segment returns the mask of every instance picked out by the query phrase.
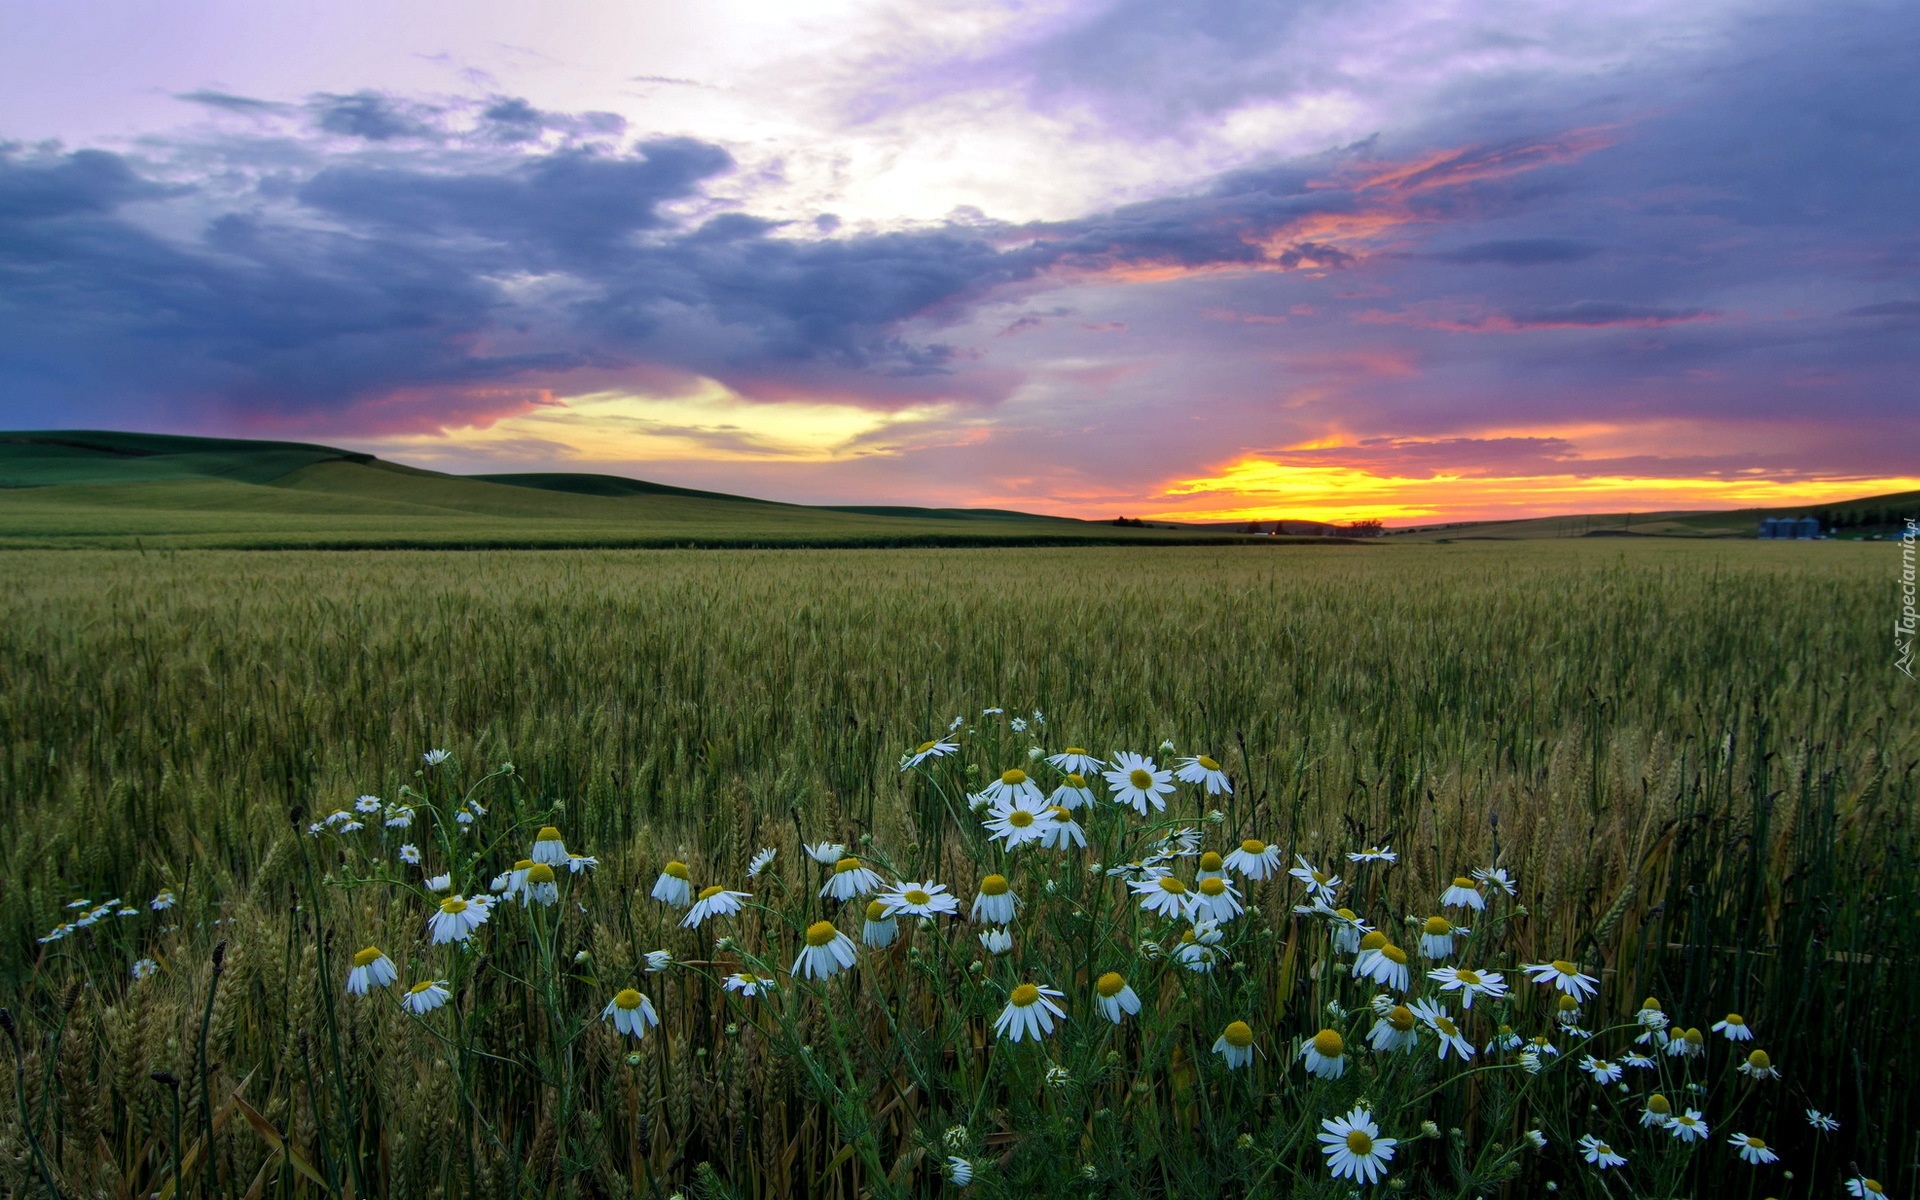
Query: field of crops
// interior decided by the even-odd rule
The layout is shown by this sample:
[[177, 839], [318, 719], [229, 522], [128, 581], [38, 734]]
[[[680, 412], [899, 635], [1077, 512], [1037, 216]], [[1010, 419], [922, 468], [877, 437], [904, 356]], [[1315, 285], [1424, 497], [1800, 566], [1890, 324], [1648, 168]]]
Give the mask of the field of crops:
[[[251, 552], [9, 551], [0, 581], [0, 991], [15, 1070], [0, 1073], [0, 1194], [26, 1196], [914, 1196], [1340, 1196], [1377, 1189], [1432, 1196], [1829, 1196], [1915, 1193], [1920, 917], [1914, 694], [1888, 652], [1898, 551], [1874, 545], [1565, 540], [1502, 544], [836, 551]], [[959, 903], [924, 919], [869, 902], [896, 883], [939, 881]], [[1122, 751], [1152, 759], [1137, 808], [1131, 766], [1103, 776]], [[1049, 763], [1072, 746], [1106, 763]]]

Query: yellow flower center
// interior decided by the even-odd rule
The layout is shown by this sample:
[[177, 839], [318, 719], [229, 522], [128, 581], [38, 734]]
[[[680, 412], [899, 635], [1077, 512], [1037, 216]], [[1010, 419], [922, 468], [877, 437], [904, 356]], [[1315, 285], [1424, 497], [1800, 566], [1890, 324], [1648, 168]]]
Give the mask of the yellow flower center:
[[834, 868], [836, 874], [845, 873], [856, 869], [861, 865], [856, 857], [845, 857], [837, 861]]
[[[1649, 997], [1642, 1002], [1641, 1010], [1656, 1012], [1662, 1011], [1662, 1007], [1660, 1003], [1656, 998]], [[1557, 967], [1560, 965], [1557, 961], [1554, 965]]]
[[1095, 985], [1100, 997], [1111, 998], [1117, 996], [1126, 986], [1126, 980], [1118, 972], [1108, 972], [1100, 977]]
[[1612, 1153], [1609, 1145], [1603, 1142], [1596, 1143], [1595, 1149], [1598, 1155], [1605, 1156]]
[[1202, 854], [1199, 863], [1199, 869], [1206, 871], [1219, 871], [1224, 869], [1224, 861], [1218, 853], [1213, 851], [1208, 851]]
[[1313, 1038], [1313, 1047], [1321, 1056], [1329, 1058], [1338, 1057], [1344, 1054], [1344, 1041], [1340, 1033], [1332, 1029], [1323, 1029]]
[[1423, 928], [1424, 933], [1429, 936], [1449, 936], [1452, 931], [1452, 924], [1444, 918], [1439, 916], [1427, 918]]
[[551, 866], [544, 863], [537, 863], [528, 868], [526, 880], [529, 884], [549, 884], [555, 882], [555, 875]]
[[1247, 1022], [1235, 1020], [1225, 1028], [1223, 1035], [1228, 1044], [1233, 1047], [1243, 1049], [1251, 1046], [1253, 1039], [1253, 1033]]
[[1386, 1014], [1386, 1018], [1393, 1028], [1401, 1032], [1408, 1032], [1414, 1027], [1415, 1015], [1406, 1005], [1396, 1005]]
[[923, 754], [932, 749], [938, 744], [937, 741], [929, 741], [924, 743], [917, 749], [916, 754]]
[[1445, 1036], [1450, 1038], [1458, 1036], [1458, 1027], [1447, 1016], [1439, 1016], [1434, 1019], [1435, 1027]]
[[1153, 779], [1150, 773], [1140, 768], [1135, 768], [1130, 773], [1128, 777], [1130, 783], [1136, 790], [1146, 790], [1153, 784]]
[[1034, 814], [1024, 809], [1014, 809], [1007, 815], [1007, 823], [1016, 828], [1024, 828], [1029, 827], [1033, 824], [1035, 819]]
[[1578, 974], [1578, 970], [1575, 964], [1566, 960], [1554, 960], [1551, 965], [1557, 973], [1566, 976], [1572, 976]]
[[365, 968], [384, 956], [382, 951], [374, 947], [368, 947], [356, 953], [353, 957], [353, 965], [357, 968]]
[[515, 862], [513, 868], [514, 871], [525, 871], [530, 869], [534, 865], [532, 859], [522, 859]]
[[1863, 1180], [1864, 1186], [1866, 1190], [1876, 1195], [1884, 1194], [1883, 1186], [1876, 1180], [1869, 1178]]
[[1647, 1110], [1659, 1115], [1668, 1115], [1671, 1111], [1671, 1104], [1663, 1094], [1655, 1093], [1650, 1096], [1647, 1103]]
[[997, 896], [1006, 894], [1009, 890], [1008, 880], [1003, 875], [991, 874], [982, 879], [980, 886], [981, 894], [989, 896]]
[[823, 947], [833, 942], [837, 935], [837, 930], [831, 922], [820, 921], [812, 924], [807, 929], [806, 940], [809, 947]]
[[418, 995], [427, 991], [435, 986], [435, 981], [429, 980], [418, 983], [409, 989], [409, 995]]
[[1388, 944], [1388, 940], [1385, 934], [1377, 930], [1368, 932], [1361, 938], [1360, 947], [1362, 951], [1379, 950]]
[[441, 912], [449, 915], [462, 913], [467, 909], [468, 905], [464, 899], [456, 896], [443, 900], [440, 905]]
[[701, 891], [698, 896], [699, 900], [704, 901], [709, 899], [722, 893], [725, 889], [723, 885], [714, 885], [706, 888]]
[[685, 863], [675, 860], [670, 860], [664, 865], [663, 874], [683, 881], [690, 880], [689, 870]]
[[905, 891], [902, 897], [909, 905], [922, 906], [929, 904], [931, 898], [928, 892], [917, 888]]
[[1766, 1149], [1767, 1143], [1761, 1138], [1748, 1135], [1745, 1140], [1748, 1147], [1755, 1149]]
[[536, 835], [536, 842], [558, 842], [562, 840], [559, 830], [552, 826], [543, 826]]
[[632, 1011], [639, 1008], [644, 1000], [641, 993], [635, 989], [628, 988], [619, 991], [614, 999], [615, 1006], [624, 1011]]
[[1354, 1129], [1346, 1136], [1346, 1144], [1350, 1152], [1358, 1156], [1366, 1156], [1372, 1153], [1373, 1145], [1373, 1140], [1364, 1130]]
[[1483, 982], [1482, 976], [1476, 971], [1462, 968], [1455, 972], [1455, 978], [1466, 985], [1479, 987]]
[[1756, 1069], [1767, 1069], [1770, 1065], [1770, 1056], [1763, 1050], [1756, 1049], [1750, 1053], [1747, 1060], [1749, 1065]]
[[1056, 821], [1063, 823], [1070, 823], [1072, 819], [1070, 810], [1061, 806], [1051, 806], [1048, 811]]
[[1161, 889], [1168, 894], [1177, 895], [1183, 895], [1187, 893], [1187, 889], [1183, 882], [1171, 876], [1161, 878], [1158, 882]]
[[1704, 1036], [1698, 1028], [1688, 1028], [1682, 1036], [1685, 1041], [1694, 1045], [1700, 1045], [1704, 1043]]
[[1389, 944], [1381, 947], [1380, 951], [1381, 955], [1398, 965], [1406, 965], [1408, 961], [1408, 956], [1405, 951], [1394, 945]]
[[1086, 782], [1083, 776], [1077, 773], [1069, 773], [1066, 777], [1067, 784], [1076, 789], [1084, 789], [1086, 786]]
[[882, 901], [874, 900], [869, 902], [866, 911], [866, 919], [870, 922], [880, 922], [889, 919], [887, 906]]
[[1193, 944], [1197, 944], [1197, 937], [1193, 931], [1190, 929], [1183, 933], [1180, 940], [1182, 945]]
[[1261, 855], [1266, 849], [1266, 844], [1256, 839], [1245, 839], [1241, 844], [1241, 850], [1245, 853], [1251, 855]]
[[1033, 984], [1021, 984], [1013, 989], [1009, 997], [1011, 1004], [1018, 1007], [1027, 1007], [1036, 1003], [1040, 997], [1039, 989]]
[[1028, 778], [1025, 772], [1017, 768], [1012, 768], [1003, 772], [1000, 779], [1003, 784], [1012, 788], [1026, 783]]
[[1578, 1001], [1572, 996], [1568, 994], [1562, 994], [1558, 999], [1558, 1008], [1562, 1011], [1572, 1011], [1578, 1008]]
[[1347, 922], [1353, 922], [1357, 921], [1357, 916], [1352, 910], [1345, 908], [1340, 908], [1335, 910], [1335, 914]]
[[1725, 1018], [1725, 1024], [1736, 1027], [1745, 1025], [1743, 1017], [1738, 1014], [1729, 1013]]
[[1205, 771], [1216, 772], [1220, 770], [1220, 764], [1212, 758], [1206, 755], [1197, 755], [1196, 761]]
[[1330, 877], [1326, 874], [1316, 869], [1311, 871], [1311, 875], [1315, 883], [1323, 885], [1327, 883]]
[[1473, 882], [1470, 878], [1464, 877], [1455, 877], [1452, 882], [1452, 886], [1456, 888], [1462, 888], [1471, 889], [1475, 886]]
[[1069, 755], [1084, 755], [1088, 752], [1084, 748], [1071, 746], [1064, 749], [1063, 753]]
[[1199, 889], [1202, 894], [1211, 897], [1217, 897], [1226, 893], [1226, 882], [1218, 877], [1212, 877], [1199, 882]]

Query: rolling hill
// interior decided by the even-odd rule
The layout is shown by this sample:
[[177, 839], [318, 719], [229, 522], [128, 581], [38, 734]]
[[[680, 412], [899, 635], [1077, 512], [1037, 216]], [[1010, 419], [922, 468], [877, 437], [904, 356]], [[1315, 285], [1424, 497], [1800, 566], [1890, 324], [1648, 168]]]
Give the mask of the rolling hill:
[[1546, 538], [1597, 537], [1754, 538], [1759, 522], [1769, 517], [1798, 517], [1811, 514], [1820, 520], [1824, 531], [1837, 524], [1843, 536], [1855, 532], [1887, 533], [1896, 527], [1895, 514], [1920, 516], [1920, 491], [1870, 496], [1837, 503], [1728, 510], [1582, 514], [1503, 521], [1464, 522], [1389, 530], [1394, 541], [1528, 540]]

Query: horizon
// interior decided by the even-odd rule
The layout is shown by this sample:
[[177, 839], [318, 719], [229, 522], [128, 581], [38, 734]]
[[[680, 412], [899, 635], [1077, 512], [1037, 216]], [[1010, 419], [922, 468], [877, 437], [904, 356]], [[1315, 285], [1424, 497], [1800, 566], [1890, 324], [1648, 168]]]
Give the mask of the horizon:
[[504, 3], [297, 6], [191, 0], [158, 13], [122, 0], [91, 12], [19, 0], [0, 60], [0, 425], [314, 441], [450, 474], [583, 471], [804, 504], [1004, 508], [1093, 519], [1383, 521], [1391, 527], [1549, 516], [1801, 506], [1918, 489], [1920, 290], [1916, 290], [1920, 9], [1892, 4], [1509, 5], [1442, 14], [1404, 0], [1341, 7], [1107, 2], [672, 6], [577, 3], [533, 13]]

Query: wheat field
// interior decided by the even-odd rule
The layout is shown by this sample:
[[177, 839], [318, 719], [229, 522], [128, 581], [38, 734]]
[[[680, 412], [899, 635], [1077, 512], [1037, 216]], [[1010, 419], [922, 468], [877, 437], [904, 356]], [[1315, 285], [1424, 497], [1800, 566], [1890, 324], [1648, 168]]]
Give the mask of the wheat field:
[[[1415, 1195], [1841, 1195], [1844, 1179], [1914, 1193], [1920, 902], [1911, 685], [1890, 666], [1895, 552], [1877, 545], [1579, 541], [1386, 546], [812, 551], [276, 552], [10, 551], [0, 586], [1, 989], [14, 1065], [0, 1091], [0, 1191], [20, 1196], [915, 1196], [958, 1190], [993, 1196], [1346, 1196], [1359, 1184], [1328, 1172], [1320, 1122], [1366, 1109], [1398, 1147], [1378, 1188]], [[1252, 839], [1346, 877], [1336, 901], [1409, 947], [1455, 877], [1499, 867], [1463, 949], [1509, 984], [1470, 1012], [1473, 1064], [1367, 1048], [1375, 992], [1294, 877], [1231, 876], [1245, 905], [1216, 949], [1154, 922], [1111, 868], [1154, 853], [1196, 885], [1193, 854]], [[1016, 768], [1055, 786], [1044, 757], [1069, 747], [1218, 762], [1232, 794], [1177, 782], [1165, 813], [1132, 814], [1091, 778], [1085, 849], [1009, 851], [987, 837], [967, 798]], [[961, 900], [958, 917], [898, 922], [897, 940], [823, 981], [790, 976], [817, 921], [864, 939], [864, 896], [840, 905], [815, 843], [832, 842], [887, 881], [939, 879]], [[556, 904], [500, 901], [470, 941], [433, 942], [431, 870], [468, 895], [523, 861], [548, 825], [596, 866], [558, 873]], [[1655, 1048], [1652, 1066], [1602, 1085], [1575, 1061], [1633, 1056], [1653, 996], [1678, 1032], [1742, 1013], [1755, 1043], [1707, 1032], [1699, 1061]], [[740, 913], [692, 929], [653, 895], [666, 863], [754, 898]], [[1007, 1040], [995, 1023], [1025, 980], [1057, 987], [1064, 1018], [1044, 1039]], [[982, 945], [968, 909], [991, 871], [1023, 897], [1005, 953]], [[1595, 980], [1593, 998], [1563, 1011], [1520, 967], [1566, 960]], [[1638, 1120], [1655, 1089], [1714, 1128], [1699, 1145]], [[391, 996], [344, 993], [357, 951], [376, 947], [402, 974]], [[1094, 980], [1111, 964], [1143, 1003], [1122, 1025], [1101, 1019]], [[610, 1020], [631, 988], [659, 1019], [637, 1039]], [[1499, 1046], [1502, 1025], [1560, 1043], [1551, 1060]], [[1344, 1035], [1337, 1078], [1310, 1072], [1319, 1032]], [[1779, 1161], [1750, 1165], [1726, 1142], [1739, 1129], [1764, 1139]], [[902, 755], [953, 731], [957, 751], [902, 771]], [[444, 979], [448, 1003], [422, 1015], [397, 1000]], [[1597, 1170], [1577, 1140], [1597, 1134], [1627, 1162]], [[761, 997], [723, 988], [731, 973], [773, 980]], [[1738, 1069], [1763, 1046], [1778, 1077]], [[1391, 865], [1347, 857], [1391, 845]]]

